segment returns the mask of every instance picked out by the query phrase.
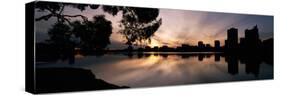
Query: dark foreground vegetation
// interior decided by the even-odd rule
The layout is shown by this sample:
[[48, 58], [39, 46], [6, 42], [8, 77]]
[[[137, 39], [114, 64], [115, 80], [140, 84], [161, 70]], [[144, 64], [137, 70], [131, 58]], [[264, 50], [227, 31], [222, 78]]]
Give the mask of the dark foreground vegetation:
[[76, 91], [94, 90], [109, 89], [113, 89], [128, 88], [130, 87], [124, 86], [119, 86], [112, 84], [108, 83], [105, 81], [101, 79], [97, 79], [93, 73], [89, 70], [82, 69], [78, 68], [37, 68], [36, 71], [36, 93], [50, 93], [57, 92]]

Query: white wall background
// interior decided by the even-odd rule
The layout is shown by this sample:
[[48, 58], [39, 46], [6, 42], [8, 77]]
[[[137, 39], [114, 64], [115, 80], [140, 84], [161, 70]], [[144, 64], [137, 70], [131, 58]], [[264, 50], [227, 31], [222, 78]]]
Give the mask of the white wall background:
[[[281, 45], [280, 47], [281, 35], [281, 6], [279, 0], [165, 0], [96, 0], [48, 0], [51, 1], [62, 1], [82, 3], [108, 4], [113, 5], [127, 5], [131, 6], [154, 7], [160, 8], [181, 9], [194, 10], [223, 12], [238, 13], [255, 14], [274, 15], [274, 57], [274, 80], [258, 81], [236, 82], [222, 83], [206, 84], [179, 86], [148, 88], [140, 89], [118, 90], [96, 91], [77, 92], [71, 93], [60, 93], [57, 95], [69, 95], [67, 94], [76, 95], [87, 95], [91, 94], [98, 95], [189, 95], [197, 94], [208, 95], [214, 94], [218, 95], [280, 95], [279, 91], [281, 87], [281, 79], [280, 72], [281, 62], [280, 53]], [[30, 94], [24, 91], [25, 83], [24, 84], [25, 72], [24, 74], [25, 66], [25, 39], [25, 3], [32, 1], [30, 0], [2, 0], [0, 6], [1, 26], [0, 35], [0, 95], [28, 95]]]

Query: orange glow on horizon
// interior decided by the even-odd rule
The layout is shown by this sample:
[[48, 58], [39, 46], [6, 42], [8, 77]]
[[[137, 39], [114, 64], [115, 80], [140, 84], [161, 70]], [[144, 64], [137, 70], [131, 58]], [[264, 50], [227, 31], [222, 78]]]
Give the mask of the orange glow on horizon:
[[150, 43], [147, 45], [150, 46], [152, 48], [156, 46], [161, 47], [162, 45], [160, 42], [152, 38]]

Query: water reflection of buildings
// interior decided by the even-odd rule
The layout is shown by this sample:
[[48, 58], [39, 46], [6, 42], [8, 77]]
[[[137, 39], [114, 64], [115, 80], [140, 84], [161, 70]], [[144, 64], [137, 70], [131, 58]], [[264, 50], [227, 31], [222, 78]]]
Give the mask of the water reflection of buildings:
[[220, 60], [221, 55], [217, 54], [215, 54], [215, 60], [214, 58], [215, 62], [221, 61]]
[[[191, 54], [187, 54], [169, 53], [159, 53], [155, 52], [153, 53], [137, 53], [137, 58], [147, 58], [152, 56], [157, 57], [162, 57], [162, 60], [164, 60], [168, 58], [168, 56], [177, 56], [183, 59], [187, 59], [197, 57], [197, 59], [199, 62], [203, 62], [204, 59], [209, 59], [212, 57], [214, 58], [214, 62], [218, 62], [221, 61], [221, 58], [224, 58], [227, 65], [227, 70], [229, 74], [234, 75], [238, 75], [239, 73], [239, 65], [245, 64], [245, 73], [249, 74], [253, 74], [257, 78], [260, 72], [260, 65], [262, 62], [263, 61], [268, 64], [270, 65], [271, 64], [265, 61], [264, 60], [266, 59], [259, 56], [255, 56], [239, 55], [227, 55], [223, 53], [211, 53], [207, 54], [203, 53], [199, 54], [197, 53]], [[132, 57], [131, 55], [130, 58]], [[241, 67], [240, 69], [242, 69]]]
[[262, 62], [263, 61], [262, 58], [261, 58], [257, 56], [246, 56], [240, 59], [241, 64], [245, 64], [246, 73], [249, 74], [253, 74], [257, 77], [259, 73], [260, 69], [259, 71], [260, 65]]
[[239, 70], [238, 62], [238, 58], [235, 56], [226, 56], [225, 59], [226, 63], [227, 61], [228, 67], [228, 72], [233, 75], [238, 74]]
[[[228, 66], [228, 72], [233, 75], [235, 75], [239, 73], [239, 65], [243, 64], [245, 65], [245, 72], [248, 74], [252, 74], [256, 77], [258, 77], [258, 76], [260, 72], [260, 65], [262, 62], [264, 58], [261, 58], [257, 56], [236, 56], [230, 55], [232, 56], [225, 56], [225, 61], [227, 62]], [[267, 64], [269, 64], [268, 62]], [[240, 61], [240, 64], [239, 63]]]

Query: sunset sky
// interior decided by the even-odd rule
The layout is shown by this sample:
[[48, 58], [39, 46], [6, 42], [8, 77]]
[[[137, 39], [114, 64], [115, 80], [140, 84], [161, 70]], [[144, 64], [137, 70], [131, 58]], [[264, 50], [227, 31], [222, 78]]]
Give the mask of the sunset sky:
[[[236, 14], [222, 13], [206, 12], [196, 11], [182, 10], [160, 9], [160, 12], [158, 18], [162, 18], [162, 24], [156, 32], [152, 38], [152, 43], [148, 46], [160, 46], [167, 45], [171, 47], [175, 47], [184, 44], [197, 45], [197, 41], [202, 41], [213, 46], [215, 40], [220, 40], [221, 44], [224, 45], [224, 41], [226, 38], [226, 30], [232, 27], [238, 28], [238, 33], [239, 37], [244, 37], [244, 33], [245, 29], [249, 29], [256, 25], [258, 25], [260, 37], [262, 40], [274, 37], [273, 36], [273, 17], [271, 16], [252, 15]], [[71, 14], [69, 15], [81, 14], [91, 18], [96, 15], [104, 14], [108, 20], [111, 20], [113, 28], [111, 36], [111, 43], [108, 47], [112, 49], [118, 49], [128, 47], [124, 44], [126, 41], [118, 31], [120, 30], [119, 25], [119, 21], [121, 20], [122, 16], [121, 12], [118, 13], [116, 17], [103, 12], [101, 8], [94, 10], [88, 8], [82, 12], [80, 10], [67, 7], [64, 12], [64, 14]], [[47, 21], [40, 21], [36, 22], [36, 35], [37, 43], [48, 39], [47, 31], [52, 25], [56, 21], [53, 17]], [[35, 17], [39, 17], [47, 13], [43, 12], [36, 12]]]

